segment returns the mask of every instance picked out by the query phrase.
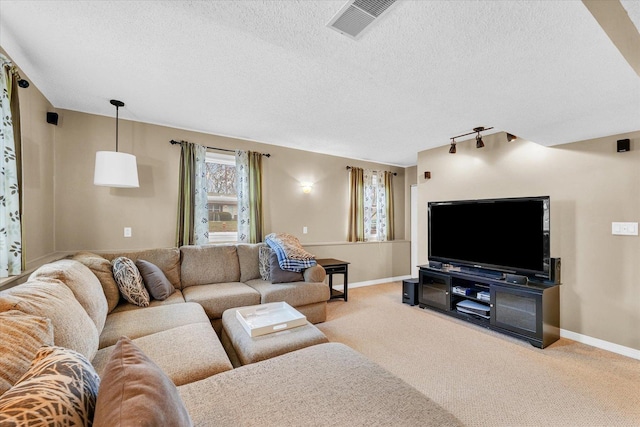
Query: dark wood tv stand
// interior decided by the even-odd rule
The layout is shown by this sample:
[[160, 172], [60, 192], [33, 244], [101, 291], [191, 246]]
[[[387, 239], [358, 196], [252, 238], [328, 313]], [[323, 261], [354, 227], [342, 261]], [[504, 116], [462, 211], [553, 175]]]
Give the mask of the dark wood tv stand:
[[[452, 267], [436, 269], [420, 265], [418, 297], [419, 307], [433, 309], [457, 318], [528, 341], [538, 348], [546, 347], [559, 339], [559, 284], [548, 282], [528, 282], [525, 286], [506, 282], [501, 275], [479, 275]], [[464, 300], [478, 302], [489, 307], [488, 316], [464, 313], [458, 310], [456, 304]], [[468, 296], [454, 293], [454, 286], [468, 289]], [[482, 291], [489, 293], [489, 301], [480, 299], [477, 294]]]

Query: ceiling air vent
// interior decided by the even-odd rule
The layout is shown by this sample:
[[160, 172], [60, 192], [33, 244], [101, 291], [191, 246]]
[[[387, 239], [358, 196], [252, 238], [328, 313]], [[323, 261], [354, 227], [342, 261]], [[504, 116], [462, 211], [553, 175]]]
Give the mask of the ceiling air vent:
[[378, 20], [397, 0], [350, 0], [337, 12], [327, 25], [329, 27], [355, 40], [359, 39], [363, 34], [365, 29], [369, 28], [371, 24]]

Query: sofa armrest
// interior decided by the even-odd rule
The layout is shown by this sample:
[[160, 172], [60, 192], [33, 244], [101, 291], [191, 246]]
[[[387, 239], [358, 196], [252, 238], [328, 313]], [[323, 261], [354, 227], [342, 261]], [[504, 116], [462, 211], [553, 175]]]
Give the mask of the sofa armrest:
[[319, 265], [315, 265], [304, 270], [303, 275], [305, 282], [323, 282], [326, 276], [326, 272], [324, 268]]

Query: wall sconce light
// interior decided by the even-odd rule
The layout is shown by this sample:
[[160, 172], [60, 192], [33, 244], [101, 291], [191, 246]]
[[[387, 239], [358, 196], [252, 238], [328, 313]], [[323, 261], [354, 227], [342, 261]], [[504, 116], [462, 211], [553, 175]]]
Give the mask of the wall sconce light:
[[116, 107], [116, 151], [100, 151], [96, 152], [94, 176], [94, 185], [103, 186], [125, 188], [135, 188], [139, 187], [136, 157], [131, 154], [118, 152], [118, 124], [119, 120], [118, 113], [119, 107], [126, 105], [122, 102], [117, 100], [111, 100], [110, 103]]
[[307, 194], [311, 193], [313, 185], [313, 183], [307, 182], [302, 182], [301, 185], [303, 193]]

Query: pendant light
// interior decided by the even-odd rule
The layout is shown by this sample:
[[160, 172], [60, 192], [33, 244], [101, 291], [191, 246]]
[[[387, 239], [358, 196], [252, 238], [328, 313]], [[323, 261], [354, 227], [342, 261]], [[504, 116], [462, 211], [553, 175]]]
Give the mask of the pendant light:
[[135, 188], [139, 187], [136, 157], [131, 154], [118, 152], [118, 137], [119, 107], [126, 105], [122, 102], [117, 100], [111, 100], [110, 103], [116, 107], [116, 151], [100, 151], [96, 152], [95, 168], [94, 175], [94, 185], [101, 186], [125, 188]]

